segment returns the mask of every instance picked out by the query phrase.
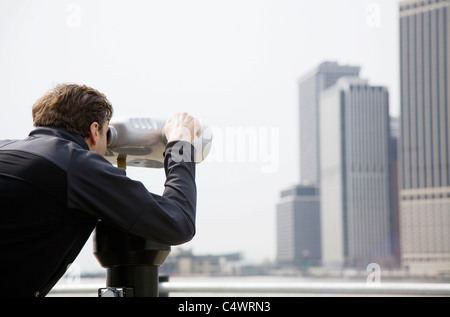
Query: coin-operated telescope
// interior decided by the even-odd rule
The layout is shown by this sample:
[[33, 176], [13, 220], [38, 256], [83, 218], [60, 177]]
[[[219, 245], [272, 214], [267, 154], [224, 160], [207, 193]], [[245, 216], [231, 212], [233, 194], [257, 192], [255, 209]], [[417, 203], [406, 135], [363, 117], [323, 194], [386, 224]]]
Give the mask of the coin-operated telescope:
[[[164, 120], [149, 118], [132, 118], [123, 120], [111, 122], [108, 134], [108, 149], [105, 157], [115, 165], [117, 159], [126, 156], [126, 162], [127, 166], [155, 168], [162, 168], [164, 165], [164, 159], [163, 154], [167, 141], [163, 131], [166, 121]], [[193, 143], [195, 150], [195, 161], [198, 163], [204, 160], [210, 151], [212, 138], [212, 133], [210, 128], [205, 125], [201, 125], [202, 133], [200, 137], [195, 137]]]
[[[98, 221], [94, 237], [94, 254], [101, 265], [106, 268], [106, 288], [99, 289], [98, 297], [127, 297], [131, 296], [142, 297], [154, 297], [159, 296], [158, 287], [159, 282], [158, 267], [162, 265], [170, 252], [172, 246], [159, 243], [125, 232], [102, 221]], [[151, 168], [162, 168], [164, 164], [164, 153], [167, 140], [163, 131], [166, 120], [147, 118], [130, 118], [114, 121], [109, 124], [107, 152], [105, 158], [122, 169], [127, 166]], [[212, 139], [212, 132], [206, 125], [202, 125], [202, 135], [194, 138], [193, 144], [195, 148], [195, 161], [199, 163], [205, 159], [210, 150]]]

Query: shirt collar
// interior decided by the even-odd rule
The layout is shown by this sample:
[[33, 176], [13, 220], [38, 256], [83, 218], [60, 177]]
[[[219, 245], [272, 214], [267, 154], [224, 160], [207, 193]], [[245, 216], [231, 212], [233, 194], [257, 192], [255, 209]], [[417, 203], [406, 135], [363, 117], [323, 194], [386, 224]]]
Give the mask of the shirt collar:
[[69, 140], [76, 143], [82, 147], [84, 149], [89, 150], [89, 146], [85, 140], [81, 135], [77, 134], [69, 133], [66, 128], [62, 127], [52, 126], [41, 126], [36, 128], [29, 133], [29, 136], [40, 135], [47, 135], [61, 138]]

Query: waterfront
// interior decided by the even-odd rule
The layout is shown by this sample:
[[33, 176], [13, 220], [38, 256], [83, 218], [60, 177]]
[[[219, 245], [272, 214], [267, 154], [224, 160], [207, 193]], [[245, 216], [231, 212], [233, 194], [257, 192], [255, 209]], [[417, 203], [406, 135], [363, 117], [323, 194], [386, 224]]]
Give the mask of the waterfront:
[[[294, 296], [298, 297], [359, 296], [404, 296], [405, 294], [396, 294], [395, 289], [401, 288], [404, 293], [403, 285], [407, 289], [411, 287], [417, 290], [423, 286], [424, 292], [430, 287], [434, 288], [445, 287], [445, 291], [440, 290], [438, 296], [450, 296], [450, 285], [448, 280], [424, 279], [394, 279], [380, 280], [375, 283], [369, 283], [367, 279], [358, 277], [348, 278], [314, 278], [294, 276], [277, 276], [266, 275], [262, 276], [171, 276], [166, 285], [174, 291], [170, 292], [169, 297], [290, 297]], [[97, 297], [97, 289], [105, 286], [105, 277], [82, 277], [78, 280], [64, 278], [55, 286], [55, 290], [47, 296]], [[373, 291], [378, 287], [395, 287], [392, 292], [384, 290], [381, 294], [376, 292], [370, 293], [360, 292], [373, 285]], [[409, 293], [408, 296], [436, 296], [436, 294], [425, 294]], [[65, 293], [60, 290], [72, 288], [80, 291], [72, 293]], [[351, 289], [355, 290], [353, 294]]]

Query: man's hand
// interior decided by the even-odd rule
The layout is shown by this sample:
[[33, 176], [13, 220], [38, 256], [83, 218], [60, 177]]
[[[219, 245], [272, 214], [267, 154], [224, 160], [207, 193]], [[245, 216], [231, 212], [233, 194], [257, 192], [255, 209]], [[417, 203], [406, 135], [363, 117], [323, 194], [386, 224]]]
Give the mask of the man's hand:
[[195, 118], [187, 113], [184, 112], [175, 114], [172, 118], [168, 119], [165, 125], [163, 130], [167, 140], [167, 142], [184, 140], [192, 143], [195, 137], [200, 137], [201, 133], [201, 125], [198, 119]]

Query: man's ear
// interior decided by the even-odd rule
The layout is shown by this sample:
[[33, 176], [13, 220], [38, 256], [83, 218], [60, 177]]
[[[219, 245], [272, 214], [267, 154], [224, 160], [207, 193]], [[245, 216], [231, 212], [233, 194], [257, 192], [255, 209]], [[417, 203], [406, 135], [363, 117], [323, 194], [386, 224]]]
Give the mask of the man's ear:
[[88, 145], [89, 143], [92, 147], [93, 146], [97, 145], [99, 136], [99, 125], [97, 122], [93, 122], [90, 126], [89, 130], [90, 134], [88, 138]]

